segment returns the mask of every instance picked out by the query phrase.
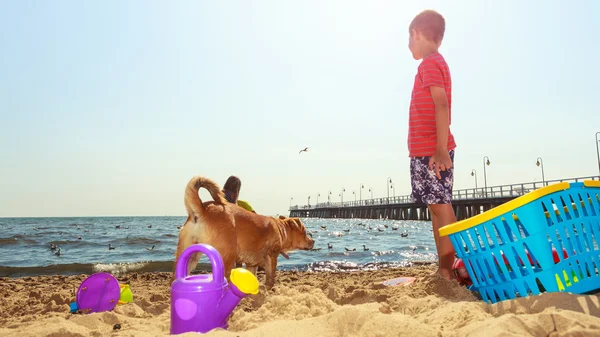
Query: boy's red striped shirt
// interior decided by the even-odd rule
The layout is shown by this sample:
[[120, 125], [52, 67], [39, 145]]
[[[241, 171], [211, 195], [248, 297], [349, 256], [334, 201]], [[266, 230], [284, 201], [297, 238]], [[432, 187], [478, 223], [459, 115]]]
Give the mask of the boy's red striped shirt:
[[[437, 86], [445, 89], [447, 95], [449, 110], [448, 128], [451, 123], [451, 78], [449, 68], [445, 60], [441, 54], [437, 52], [424, 58], [418, 68], [414, 83], [410, 105], [409, 118], [408, 146], [410, 157], [431, 156], [435, 154], [437, 146], [437, 140], [435, 114], [435, 105], [430, 92], [430, 86]], [[453, 135], [448, 129], [448, 150], [453, 150], [456, 146]]]

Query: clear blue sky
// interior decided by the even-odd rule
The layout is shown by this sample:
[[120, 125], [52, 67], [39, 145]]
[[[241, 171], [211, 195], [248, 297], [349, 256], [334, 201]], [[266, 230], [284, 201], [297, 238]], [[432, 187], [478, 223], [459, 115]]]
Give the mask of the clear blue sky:
[[[409, 161], [406, 141], [409, 98], [418, 62], [409, 53], [407, 27], [416, 13], [429, 7], [441, 11], [448, 23], [441, 51], [449, 63], [453, 77], [453, 132], [457, 140], [455, 189], [474, 187], [471, 169], [477, 169], [480, 186], [483, 182], [482, 157], [488, 155], [492, 163], [488, 168], [488, 186], [542, 179], [535, 158], [542, 156], [547, 180], [597, 174], [594, 134], [600, 130], [600, 109], [596, 85], [600, 76], [600, 23], [597, 19], [600, 2], [594, 1], [300, 1], [33, 1], [0, 1], [0, 216], [185, 215], [183, 192], [187, 181], [197, 173], [223, 184], [231, 173], [243, 179], [241, 196], [263, 214], [286, 213], [292, 196], [295, 203], [315, 202], [318, 192], [322, 202], [330, 189], [336, 202], [343, 186], [346, 200], [364, 183], [363, 199], [371, 186], [376, 197], [386, 195], [386, 177], [391, 176], [398, 195], [410, 194]], [[297, 152], [308, 145], [309, 153]]]

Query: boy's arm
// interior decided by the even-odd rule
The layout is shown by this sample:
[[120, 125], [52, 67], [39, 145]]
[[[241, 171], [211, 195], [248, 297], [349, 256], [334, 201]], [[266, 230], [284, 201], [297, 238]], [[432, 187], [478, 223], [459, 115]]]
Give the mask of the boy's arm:
[[449, 154], [447, 145], [448, 141], [449, 125], [449, 108], [446, 94], [444, 88], [437, 86], [430, 86], [430, 91], [434, 102], [435, 108], [436, 134], [436, 152], [429, 160], [429, 169], [433, 171], [435, 163], [435, 173], [439, 180], [441, 178], [440, 170], [445, 171], [452, 168], [453, 164]]
[[435, 164], [435, 175], [441, 180], [440, 170], [444, 171], [451, 168], [453, 164], [450, 157], [447, 149], [448, 145], [449, 125], [449, 106], [444, 86], [443, 75], [441, 70], [434, 62], [426, 61], [422, 63], [422, 72], [423, 86], [429, 88], [435, 107], [436, 135], [436, 153], [430, 158], [429, 165], [430, 170], [433, 170]]
[[444, 78], [440, 67], [434, 62], [430, 60], [425, 60], [420, 67], [422, 75], [423, 86], [429, 90], [435, 106], [436, 133], [437, 143], [436, 150], [438, 153], [447, 152], [449, 125], [449, 106], [444, 85]]
[[437, 140], [437, 144], [436, 148], [438, 153], [447, 153], [448, 138], [449, 128], [449, 107], [445, 89], [443, 87], [435, 86], [429, 86], [430, 92], [435, 105], [436, 135]]

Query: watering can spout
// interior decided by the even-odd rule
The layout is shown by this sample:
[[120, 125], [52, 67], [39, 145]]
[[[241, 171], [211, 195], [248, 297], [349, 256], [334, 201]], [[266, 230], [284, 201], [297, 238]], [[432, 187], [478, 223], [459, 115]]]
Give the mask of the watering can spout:
[[226, 321], [234, 309], [245, 296], [252, 294], [257, 294], [259, 289], [259, 283], [257, 278], [248, 270], [241, 268], [236, 268], [231, 271], [230, 282], [229, 288], [223, 296], [218, 306], [217, 311], [220, 321]]

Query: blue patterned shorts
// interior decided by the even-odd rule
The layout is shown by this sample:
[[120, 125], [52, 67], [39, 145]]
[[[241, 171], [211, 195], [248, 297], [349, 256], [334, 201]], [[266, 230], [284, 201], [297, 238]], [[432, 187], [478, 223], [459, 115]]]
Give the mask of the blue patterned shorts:
[[439, 171], [442, 179], [438, 179], [434, 171], [429, 170], [429, 156], [423, 157], [411, 157], [410, 168], [412, 191], [411, 197], [415, 203], [424, 204], [447, 204], [452, 202], [453, 176], [454, 168], [454, 150], [450, 150], [449, 154], [453, 163], [453, 167], [445, 171]]

